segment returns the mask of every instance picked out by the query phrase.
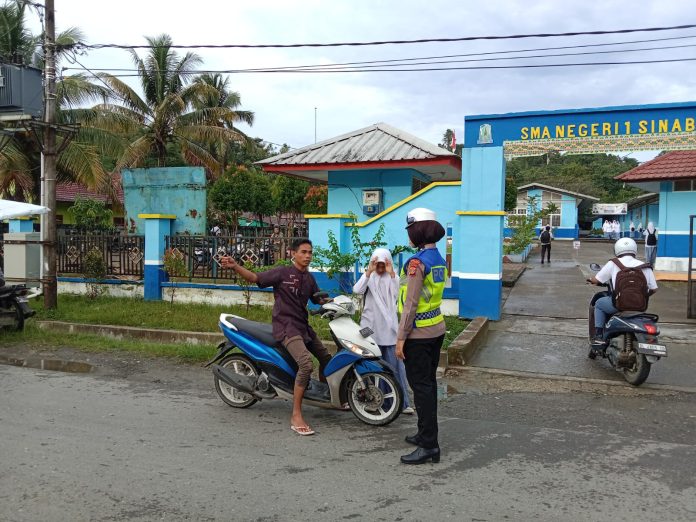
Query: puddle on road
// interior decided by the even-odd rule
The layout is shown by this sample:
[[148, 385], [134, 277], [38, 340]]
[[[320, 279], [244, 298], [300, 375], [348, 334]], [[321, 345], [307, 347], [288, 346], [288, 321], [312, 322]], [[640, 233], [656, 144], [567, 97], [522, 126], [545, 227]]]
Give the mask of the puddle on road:
[[23, 358], [6, 356], [0, 355], [0, 364], [12, 365], [13, 366], [37, 369], [53, 371], [57, 371], [73, 373], [87, 373], [91, 371], [93, 367], [92, 365], [84, 362], [56, 359], [52, 359], [33, 357]]

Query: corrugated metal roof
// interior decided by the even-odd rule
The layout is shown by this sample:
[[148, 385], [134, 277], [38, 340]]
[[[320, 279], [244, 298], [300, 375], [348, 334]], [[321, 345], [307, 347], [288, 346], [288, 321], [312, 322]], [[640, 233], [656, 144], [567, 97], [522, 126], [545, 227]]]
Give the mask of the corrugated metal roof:
[[385, 123], [378, 123], [371, 126], [327, 140], [266, 159], [257, 163], [267, 165], [318, 165], [350, 163], [440, 159], [452, 157], [457, 158], [455, 154]]

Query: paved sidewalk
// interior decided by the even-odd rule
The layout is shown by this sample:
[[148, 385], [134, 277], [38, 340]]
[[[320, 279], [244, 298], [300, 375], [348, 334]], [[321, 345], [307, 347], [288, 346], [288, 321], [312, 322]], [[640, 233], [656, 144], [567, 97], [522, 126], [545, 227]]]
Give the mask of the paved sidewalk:
[[[502, 320], [491, 324], [487, 341], [472, 360], [471, 366], [595, 379], [623, 380], [622, 375], [611, 368], [606, 360], [593, 361], [587, 358], [587, 317], [589, 300], [598, 288], [586, 284], [585, 279], [591, 275], [589, 264], [595, 262], [602, 264], [612, 256], [612, 245], [605, 243], [582, 243], [579, 251], [573, 250], [571, 242], [554, 241], [551, 264], [540, 265], [535, 251], [528, 261], [528, 267], [504, 302]], [[660, 316], [662, 338], [669, 348], [669, 356], [653, 366], [647, 383], [689, 387], [696, 386], [696, 321], [686, 319], [686, 284], [677, 282], [661, 282], [659, 291], [651, 300], [650, 310]]]

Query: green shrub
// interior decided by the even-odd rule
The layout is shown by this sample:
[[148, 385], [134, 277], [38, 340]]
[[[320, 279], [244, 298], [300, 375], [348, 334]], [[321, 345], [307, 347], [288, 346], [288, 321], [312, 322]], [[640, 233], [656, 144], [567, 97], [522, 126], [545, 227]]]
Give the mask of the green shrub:
[[101, 284], [106, 277], [107, 273], [107, 266], [101, 251], [95, 247], [87, 252], [83, 261], [83, 270], [84, 276], [88, 281], [86, 284], [87, 291], [86, 295], [89, 299], [93, 299], [104, 293], [105, 289]]

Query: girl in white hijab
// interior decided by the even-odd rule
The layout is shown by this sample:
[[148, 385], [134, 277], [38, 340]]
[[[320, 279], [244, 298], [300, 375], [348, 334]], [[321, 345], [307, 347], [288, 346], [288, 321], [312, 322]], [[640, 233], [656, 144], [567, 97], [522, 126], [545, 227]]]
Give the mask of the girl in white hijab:
[[645, 259], [647, 263], [654, 267], [656, 259], [657, 241], [657, 230], [655, 227], [653, 222], [649, 222], [646, 229], [643, 233], [645, 237]]
[[381, 247], [373, 252], [367, 270], [353, 287], [353, 292], [364, 296], [364, 304], [360, 323], [361, 327], [370, 327], [373, 331], [373, 339], [379, 346], [385, 360], [389, 364], [395, 369], [396, 375], [404, 393], [404, 408], [402, 412], [408, 414], [413, 414], [414, 410], [410, 405], [404, 362], [396, 357], [395, 350], [399, 320], [396, 305], [399, 292], [399, 279], [396, 275], [390, 251]]

